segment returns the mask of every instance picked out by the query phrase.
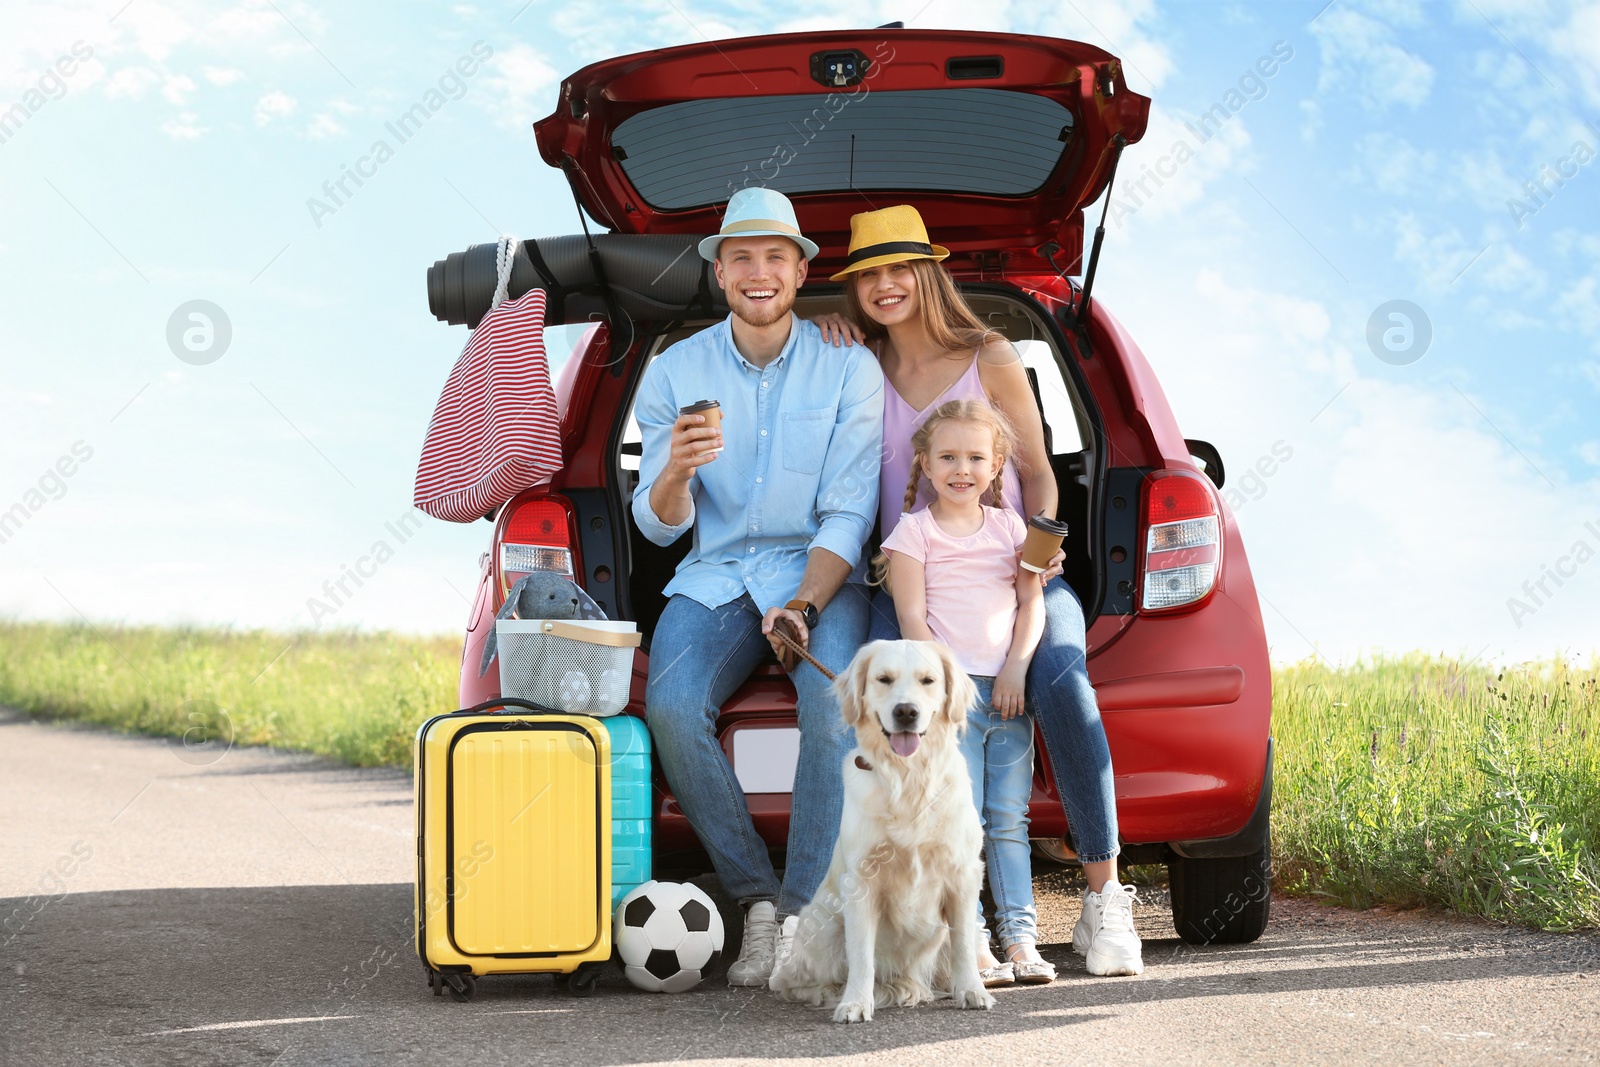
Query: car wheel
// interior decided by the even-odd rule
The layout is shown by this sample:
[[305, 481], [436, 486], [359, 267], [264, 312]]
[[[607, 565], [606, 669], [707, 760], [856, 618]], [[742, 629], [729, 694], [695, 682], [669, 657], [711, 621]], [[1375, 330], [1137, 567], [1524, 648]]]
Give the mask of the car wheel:
[[1077, 865], [1080, 859], [1065, 839], [1055, 838], [1032, 838], [1030, 842], [1034, 857], [1054, 865]]
[[1254, 942], [1268, 926], [1271, 895], [1270, 844], [1250, 856], [1215, 859], [1189, 859], [1173, 855], [1168, 864], [1174, 925], [1179, 936], [1190, 944], [1238, 944]]

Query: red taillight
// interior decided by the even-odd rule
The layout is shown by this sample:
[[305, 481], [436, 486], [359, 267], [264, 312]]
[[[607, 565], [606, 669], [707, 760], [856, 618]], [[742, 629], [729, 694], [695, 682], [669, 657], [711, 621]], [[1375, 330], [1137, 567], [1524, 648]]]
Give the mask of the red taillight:
[[1202, 475], [1182, 470], [1163, 470], [1148, 475], [1143, 483], [1142, 494], [1139, 610], [1147, 614], [1192, 609], [1205, 601], [1215, 590], [1220, 571], [1221, 543], [1221, 514], [1216, 495]]
[[513, 501], [503, 519], [495, 552], [499, 583], [499, 599], [503, 598], [517, 580], [535, 571], [547, 571], [573, 577], [580, 573], [580, 561], [577, 557], [573, 510], [565, 497], [541, 495]]

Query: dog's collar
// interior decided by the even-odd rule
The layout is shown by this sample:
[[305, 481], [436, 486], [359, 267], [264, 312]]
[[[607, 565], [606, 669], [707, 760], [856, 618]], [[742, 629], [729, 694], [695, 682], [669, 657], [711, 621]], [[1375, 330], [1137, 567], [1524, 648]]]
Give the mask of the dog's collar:
[[860, 769], [866, 771], [873, 771], [873, 766], [864, 759], [864, 757], [857, 755], [854, 760], [855, 766]]

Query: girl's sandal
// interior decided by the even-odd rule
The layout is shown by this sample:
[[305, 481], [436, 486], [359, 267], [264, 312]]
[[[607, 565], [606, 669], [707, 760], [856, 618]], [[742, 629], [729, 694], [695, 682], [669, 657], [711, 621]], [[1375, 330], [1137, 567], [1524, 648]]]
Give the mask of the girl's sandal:
[[[1006, 961], [1012, 969], [1014, 980], [1019, 984], [1050, 984], [1056, 979], [1056, 969], [1054, 965], [1040, 958], [1032, 960], [1018, 959], [1014, 957]], [[1009, 954], [1019, 946], [1014, 946], [1007, 950]], [[1038, 956], [1035, 948], [1030, 954]]]
[[1056, 967], [1047, 961], [1040, 960], [1036, 962], [1018, 962], [1014, 961], [1010, 964], [1012, 968], [1015, 982], [1019, 984], [1050, 984], [1056, 979]]
[[980, 970], [980, 977], [985, 988], [993, 988], [1007, 986], [1015, 984], [1014, 965], [1009, 962], [1003, 962], [991, 967]]

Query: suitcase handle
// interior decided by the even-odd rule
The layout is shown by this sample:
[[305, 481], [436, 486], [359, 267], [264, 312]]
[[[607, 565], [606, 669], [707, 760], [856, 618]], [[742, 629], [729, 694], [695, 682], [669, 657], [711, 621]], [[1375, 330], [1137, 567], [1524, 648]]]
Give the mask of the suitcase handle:
[[500, 708], [502, 712], [489, 712], [490, 714], [503, 713], [506, 708], [513, 705], [541, 714], [571, 716], [557, 709], [548, 708], [520, 698], [501, 696], [479, 704], [473, 707], [459, 710], [452, 713], [457, 715], [474, 714], [482, 713], [492, 708]]

